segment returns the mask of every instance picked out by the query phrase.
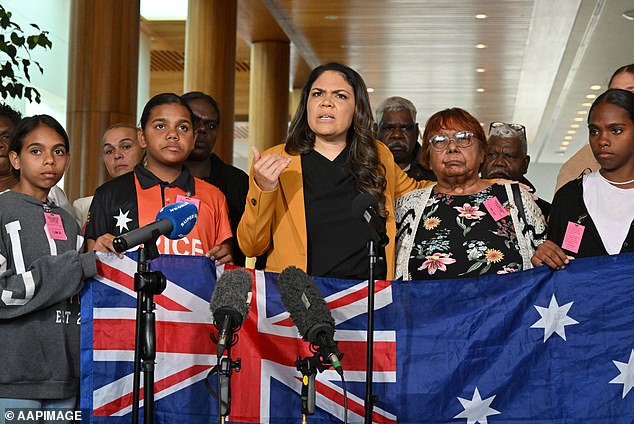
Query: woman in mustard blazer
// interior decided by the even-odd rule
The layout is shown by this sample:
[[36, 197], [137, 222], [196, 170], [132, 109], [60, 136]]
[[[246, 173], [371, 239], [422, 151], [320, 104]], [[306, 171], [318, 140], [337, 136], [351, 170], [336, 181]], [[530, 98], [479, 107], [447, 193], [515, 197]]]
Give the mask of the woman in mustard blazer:
[[250, 184], [245, 211], [238, 227], [238, 241], [243, 252], [249, 256], [267, 255], [267, 271], [280, 272], [292, 264], [312, 275], [337, 278], [366, 279], [368, 270], [366, 245], [369, 238], [368, 225], [352, 213], [351, 206], [353, 199], [360, 193], [369, 193], [377, 199], [379, 213], [384, 220], [389, 241], [383, 252], [383, 261], [377, 265], [377, 277], [391, 279], [394, 274], [394, 242], [396, 234], [394, 215], [394, 200], [413, 189], [430, 185], [428, 181], [417, 182], [409, 178], [394, 161], [392, 154], [384, 144], [375, 140], [373, 118], [365, 83], [358, 73], [345, 65], [331, 63], [314, 68], [302, 92], [300, 104], [291, 123], [286, 143], [270, 148], [261, 154], [254, 147], [254, 160], [250, 175]]

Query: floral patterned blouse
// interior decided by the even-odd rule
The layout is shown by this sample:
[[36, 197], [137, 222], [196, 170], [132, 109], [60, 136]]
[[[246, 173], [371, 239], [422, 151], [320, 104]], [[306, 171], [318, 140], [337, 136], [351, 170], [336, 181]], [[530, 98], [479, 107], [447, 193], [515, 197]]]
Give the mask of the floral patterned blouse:
[[[409, 253], [408, 274], [402, 277], [407, 280], [464, 278], [477, 277], [487, 274], [503, 274], [523, 270], [523, 261], [513, 220], [509, 210], [513, 208], [504, 185], [493, 185], [478, 193], [461, 196], [456, 196], [439, 193], [434, 188], [430, 193], [420, 219], [407, 219], [408, 215], [416, 214], [414, 210], [401, 210], [397, 239], [407, 233], [414, 236]], [[418, 228], [411, 228], [414, 222], [418, 222]]]

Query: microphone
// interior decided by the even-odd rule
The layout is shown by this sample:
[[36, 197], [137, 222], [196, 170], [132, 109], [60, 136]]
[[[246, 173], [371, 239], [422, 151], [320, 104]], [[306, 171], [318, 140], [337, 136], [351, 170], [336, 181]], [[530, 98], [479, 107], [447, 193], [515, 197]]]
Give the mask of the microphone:
[[185, 202], [177, 202], [161, 208], [156, 217], [156, 221], [139, 228], [133, 230], [114, 238], [113, 243], [114, 249], [119, 253], [124, 252], [131, 248], [150, 241], [155, 241], [160, 235], [164, 235], [170, 239], [179, 239], [190, 233], [195, 225], [197, 219], [198, 213], [197, 207], [193, 204]]
[[317, 348], [321, 355], [329, 360], [339, 375], [343, 376], [343, 369], [339, 360], [343, 356], [334, 340], [335, 323], [323, 297], [312, 279], [303, 271], [293, 266], [285, 268], [278, 276], [278, 285], [282, 300], [289, 313], [292, 320], [295, 324], [303, 338]]
[[382, 247], [388, 244], [389, 240], [386, 234], [385, 221], [380, 216], [378, 212], [378, 202], [375, 196], [369, 193], [361, 193], [353, 199], [351, 208], [353, 217], [359, 217], [368, 224], [372, 240]]
[[217, 281], [210, 303], [210, 309], [214, 318], [214, 325], [219, 331], [217, 347], [217, 356], [221, 357], [227, 347], [232, 345], [233, 333], [239, 329], [247, 315], [250, 307], [252, 292], [252, 277], [250, 273], [244, 269], [235, 269], [223, 273]]

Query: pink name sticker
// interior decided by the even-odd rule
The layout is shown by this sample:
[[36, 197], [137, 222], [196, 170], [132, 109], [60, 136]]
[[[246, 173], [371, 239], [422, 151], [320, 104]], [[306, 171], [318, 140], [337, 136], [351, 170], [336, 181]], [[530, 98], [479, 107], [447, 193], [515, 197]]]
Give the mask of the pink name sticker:
[[195, 205], [197, 209], [199, 209], [200, 201], [200, 199], [193, 198], [185, 196], [179, 194], [176, 198], [176, 202], [184, 202], [189, 203]]
[[483, 202], [484, 206], [495, 221], [498, 221], [503, 218], [509, 215], [508, 211], [500, 202], [497, 197], [493, 197]]
[[574, 253], [578, 253], [579, 248], [585, 228], [585, 226], [569, 221], [567, 225], [566, 231], [562, 245], [562, 248], [570, 251]]
[[67, 236], [66, 236], [62, 221], [61, 216], [52, 213], [44, 212], [45, 219], [48, 231], [52, 239], [57, 240], [67, 240]]

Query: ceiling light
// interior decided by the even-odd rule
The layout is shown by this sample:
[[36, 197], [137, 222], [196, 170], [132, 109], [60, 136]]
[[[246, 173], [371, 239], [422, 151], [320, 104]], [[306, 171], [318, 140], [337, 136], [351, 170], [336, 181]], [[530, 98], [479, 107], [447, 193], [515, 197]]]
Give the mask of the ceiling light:
[[585, 102], [580, 105], [583, 107], [589, 107], [593, 104], [590, 102]]
[[489, 16], [485, 14], [476, 14], [475, 17], [477, 19], [485, 19]]
[[567, 140], [571, 140], [574, 138], [571, 136], [565, 136], [564, 139]]
[[372, 93], [376, 90], [375, 89], [371, 87], [367, 87], [367, 91], [368, 93]]
[[479, 43], [481, 44], [476, 44], [475, 47], [479, 49], [483, 49], [487, 47], [487, 45], [485, 44]]
[[188, 0], [142, 0], [140, 3], [140, 15], [149, 20], [186, 20], [188, 13]]
[[599, 90], [601, 89], [601, 85], [591, 85], [590, 88], [592, 90]]
[[585, 110], [580, 110], [576, 112], [576, 113], [580, 115], [584, 115], [588, 112]]
[[340, 17], [336, 15], [327, 15], [323, 17], [327, 20], [336, 20]]
[[486, 92], [485, 91], [485, 89], [483, 88], [477, 88], [476, 91], [480, 93]]
[[569, 130], [568, 129], [567, 134], [576, 134], [576, 130]]
[[595, 99], [597, 96], [594, 94], [589, 94], [585, 96], [587, 99]]
[[575, 120], [573, 121], [580, 122], [584, 121], [584, 119], [579, 117], [578, 117], [573, 119]]
[[562, 144], [562, 146], [567, 146], [571, 143], [568, 141], [564, 141], [560, 144]]
[[634, 21], [634, 10], [630, 10], [625, 12], [621, 15], [626, 19], [629, 20]]
[[567, 146], [563, 146], [563, 145], [559, 147], [560, 151], [565, 151], [569, 148]]
[[483, 68], [478, 68], [477, 67], [476, 72], [481, 73], [485, 72], [485, 69]]
[[578, 128], [581, 127], [577, 124], [571, 124], [570, 127], [573, 128]]

